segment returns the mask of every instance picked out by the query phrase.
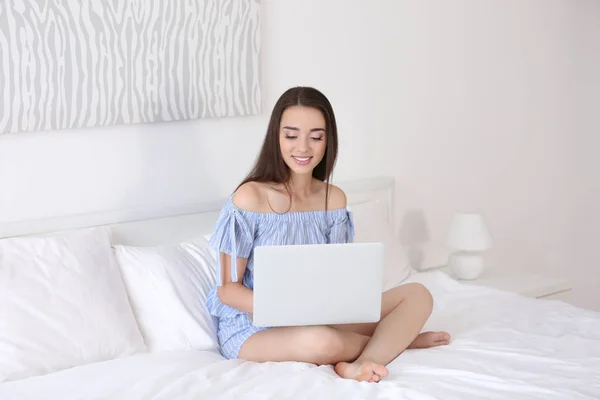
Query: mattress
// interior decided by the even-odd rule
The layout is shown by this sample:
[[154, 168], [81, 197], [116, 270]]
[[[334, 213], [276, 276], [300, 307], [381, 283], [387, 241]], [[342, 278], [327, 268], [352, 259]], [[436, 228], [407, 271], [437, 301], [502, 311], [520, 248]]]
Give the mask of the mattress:
[[0, 400], [52, 399], [154, 399], [423, 399], [570, 399], [600, 399], [600, 314], [557, 301], [530, 299], [513, 294], [459, 283], [440, 272], [418, 274], [410, 279], [426, 285], [434, 295], [435, 302], [434, 311], [425, 329], [445, 329], [454, 336], [451, 344], [443, 347], [405, 351], [388, 366], [391, 374], [379, 383], [362, 383], [338, 378], [331, 366], [319, 366], [303, 363], [255, 363], [237, 360], [225, 360], [218, 353], [193, 351], [149, 353], [78, 367], [46, 375], [0, 384]]

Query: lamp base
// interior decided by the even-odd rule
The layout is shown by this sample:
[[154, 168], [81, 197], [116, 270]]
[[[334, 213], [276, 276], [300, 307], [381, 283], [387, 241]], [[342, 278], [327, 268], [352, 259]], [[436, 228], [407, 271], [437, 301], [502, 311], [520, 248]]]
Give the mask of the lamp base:
[[449, 259], [449, 265], [453, 273], [458, 279], [465, 280], [474, 280], [480, 276], [484, 269], [484, 262], [481, 253], [475, 252], [458, 252], [451, 255]]

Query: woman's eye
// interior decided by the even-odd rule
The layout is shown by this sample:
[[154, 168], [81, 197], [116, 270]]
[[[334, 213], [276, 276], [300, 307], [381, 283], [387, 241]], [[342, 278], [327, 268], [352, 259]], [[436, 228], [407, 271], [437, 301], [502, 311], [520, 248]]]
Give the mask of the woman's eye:
[[324, 139], [321, 137], [312, 137], [314, 138], [310, 138], [316, 141], [321, 141]]
[[291, 136], [286, 134], [285, 137], [287, 139], [295, 139], [298, 137], [296, 136]]

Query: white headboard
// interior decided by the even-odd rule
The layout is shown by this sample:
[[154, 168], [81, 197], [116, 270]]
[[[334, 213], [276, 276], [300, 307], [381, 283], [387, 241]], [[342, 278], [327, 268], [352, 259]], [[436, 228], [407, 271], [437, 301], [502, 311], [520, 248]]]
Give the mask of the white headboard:
[[[30, 235], [41, 235], [89, 227], [108, 225], [111, 229], [114, 244], [146, 246], [181, 242], [205, 235], [212, 231], [219, 212], [225, 200], [216, 202], [197, 202], [175, 206], [118, 210], [96, 213], [64, 216], [37, 220], [30, 220], [5, 223], [0, 223], [0, 238]], [[347, 195], [349, 207], [365, 202], [376, 201], [384, 207], [390, 224], [394, 221], [393, 207], [394, 203], [394, 179], [386, 177], [377, 177], [369, 179], [336, 183]]]

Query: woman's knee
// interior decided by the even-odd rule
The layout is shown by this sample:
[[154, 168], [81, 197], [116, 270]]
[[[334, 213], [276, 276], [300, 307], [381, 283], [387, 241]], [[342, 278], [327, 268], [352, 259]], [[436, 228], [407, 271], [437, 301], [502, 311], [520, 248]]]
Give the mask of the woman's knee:
[[430, 291], [423, 285], [419, 283], [407, 283], [407, 297], [418, 303], [418, 304], [427, 315], [428, 316], [432, 313], [434, 300], [432, 295]]
[[307, 327], [302, 338], [302, 344], [300, 347], [305, 354], [311, 354], [310, 358], [315, 360], [315, 363], [320, 365], [337, 363], [342, 356], [344, 349], [344, 343], [339, 331], [333, 328], [325, 326], [317, 326], [313, 327]]

